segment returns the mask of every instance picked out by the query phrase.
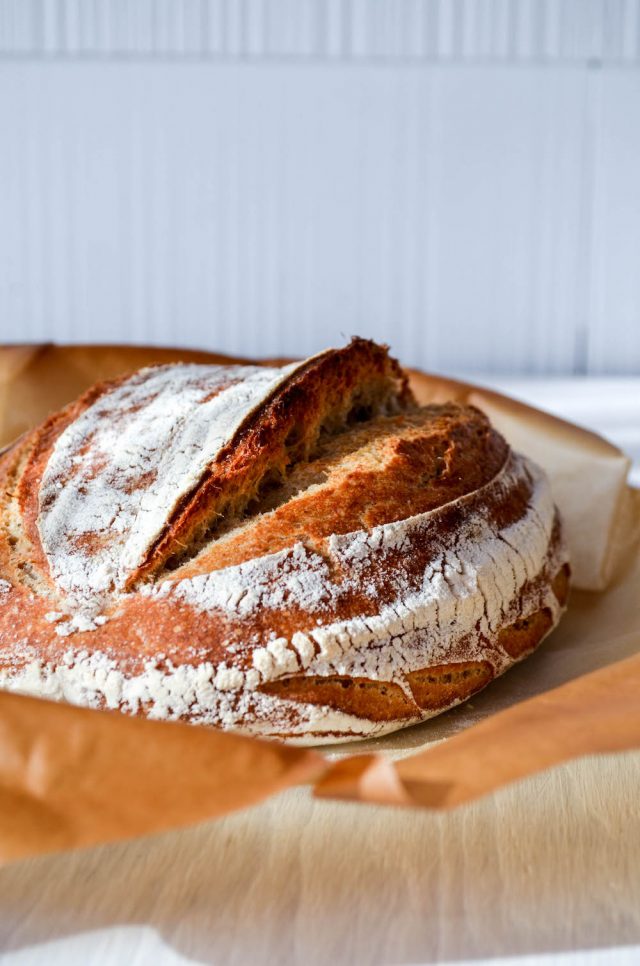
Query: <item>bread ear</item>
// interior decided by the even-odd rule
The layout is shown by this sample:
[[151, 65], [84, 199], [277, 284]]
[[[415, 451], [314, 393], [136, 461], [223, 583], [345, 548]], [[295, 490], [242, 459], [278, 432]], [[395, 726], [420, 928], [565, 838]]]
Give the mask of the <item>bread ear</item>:
[[164, 529], [128, 581], [127, 587], [132, 588], [142, 580], [178, 566], [195, 555], [228, 527], [230, 522], [252, 514], [269, 492], [281, 486], [294, 468], [312, 457], [320, 441], [343, 432], [354, 424], [368, 421], [379, 415], [403, 411], [416, 406], [404, 373], [385, 348], [363, 339], [353, 339], [346, 348], [328, 351], [290, 368], [290, 374], [249, 413], [194, 486], [168, 516]]

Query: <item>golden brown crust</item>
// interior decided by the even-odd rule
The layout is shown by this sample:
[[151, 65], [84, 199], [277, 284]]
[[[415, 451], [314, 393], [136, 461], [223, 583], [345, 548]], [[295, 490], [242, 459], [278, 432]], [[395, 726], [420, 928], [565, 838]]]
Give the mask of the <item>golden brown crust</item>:
[[323, 705], [342, 712], [380, 722], [416, 718], [416, 705], [423, 710], [436, 711], [443, 710], [469, 697], [491, 681], [495, 673], [489, 662], [456, 662], [450, 664], [426, 668], [409, 673], [407, 677], [413, 700], [396, 684], [346, 676], [304, 676], [287, 678], [267, 684], [262, 688], [264, 692], [291, 701]]
[[[262, 691], [292, 701], [325, 705], [342, 712], [381, 721], [411, 719], [416, 717], [416, 704], [423, 711], [438, 712], [449, 708], [467, 699], [490, 683], [496, 675], [490, 661], [465, 661], [427, 667], [408, 673], [406, 677], [411, 693], [411, 698], [396, 684], [346, 676], [293, 676], [263, 685]], [[509, 655], [518, 660], [534, 651], [553, 626], [553, 617], [550, 608], [544, 608], [527, 617], [519, 619], [499, 632], [499, 643]], [[555, 596], [561, 604], [565, 603], [570, 570], [566, 563], [557, 573], [552, 583]]]
[[313, 458], [298, 465], [287, 477], [286, 484], [266, 496], [255, 512], [265, 514], [251, 520], [244, 526], [238, 521], [198, 557], [180, 568], [174, 576], [185, 577], [214, 570], [286, 548], [297, 538], [317, 547], [329, 536], [382, 525], [439, 508], [481, 488], [498, 474], [509, 452], [504, 439], [493, 430], [483, 413], [471, 407], [447, 405], [426, 407], [416, 412], [374, 418], [364, 426], [328, 439], [318, 447]]
[[[23, 439], [0, 459], [5, 494], [0, 507], [0, 675], [9, 686], [93, 704], [283, 736], [327, 739], [370, 734], [416, 721], [462, 701], [535, 648], [556, 622], [567, 595], [568, 575], [559, 525], [538, 470], [515, 456], [479, 410], [455, 404], [417, 408], [401, 370], [382, 347], [357, 339], [344, 349], [327, 352], [297, 368], [251, 411], [176, 506], [168, 506], [163, 529], [87, 632], [66, 621], [68, 607], [41, 540], [40, 522], [55, 495], [42, 499], [42, 481], [58, 439], [99, 401], [128, 383], [125, 378], [97, 386]], [[106, 534], [86, 532], [75, 538], [78, 549], [97, 559]], [[94, 455], [90, 434], [74, 458], [102, 473], [105, 456]], [[127, 494], [145, 493], [157, 471], [142, 471]], [[225, 379], [216, 383], [215, 393], [225, 392]], [[75, 486], [73, 471], [62, 485]]]

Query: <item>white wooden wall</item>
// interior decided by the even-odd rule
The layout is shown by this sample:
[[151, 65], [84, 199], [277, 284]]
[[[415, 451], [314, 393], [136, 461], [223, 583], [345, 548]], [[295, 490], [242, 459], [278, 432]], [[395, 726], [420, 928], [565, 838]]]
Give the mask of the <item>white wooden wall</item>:
[[5, 340], [172, 342], [252, 354], [307, 353], [356, 332], [387, 340], [401, 356], [435, 369], [504, 372], [640, 372], [640, 0], [117, 0], [0, 0], [0, 339]]

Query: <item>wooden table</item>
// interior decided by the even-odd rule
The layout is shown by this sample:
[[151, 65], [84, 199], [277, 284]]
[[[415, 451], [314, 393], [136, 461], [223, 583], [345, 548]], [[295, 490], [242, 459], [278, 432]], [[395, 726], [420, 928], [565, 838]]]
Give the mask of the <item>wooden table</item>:
[[[640, 752], [574, 762], [504, 790], [489, 799], [444, 814], [313, 802], [306, 790], [294, 790], [256, 809], [187, 831], [20, 863], [0, 871], [2, 965], [201, 962], [221, 964], [404, 964], [514, 957], [525, 966], [527, 953], [538, 961], [564, 963], [566, 958], [541, 954], [568, 951], [567, 962], [640, 963]], [[541, 405], [561, 384], [509, 383], [512, 390]], [[624, 408], [624, 441], [633, 449], [627, 413], [634, 399], [640, 407], [640, 379]], [[616, 425], [609, 405], [605, 430], [616, 440]], [[576, 408], [568, 395], [566, 410], [577, 419]], [[590, 400], [597, 398], [598, 386], [591, 385]]]
[[576, 762], [501, 792], [492, 798], [447, 814], [312, 802], [305, 790], [293, 791], [259, 808], [192, 830], [19, 864], [0, 873], [4, 949], [32, 948], [30, 958], [6, 957], [8, 963], [68, 963], [201, 962], [227, 964], [324, 964], [415, 963], [635, 944], [640, 956], [640, 753]]

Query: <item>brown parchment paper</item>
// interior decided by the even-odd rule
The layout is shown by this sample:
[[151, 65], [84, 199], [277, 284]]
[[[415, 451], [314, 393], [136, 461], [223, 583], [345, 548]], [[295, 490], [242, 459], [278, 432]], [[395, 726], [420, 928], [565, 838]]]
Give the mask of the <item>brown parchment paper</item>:
[[[0, 692], [0, 863], [47, 851], [101, 843], [198, 822], [251, 805], [292, 785], [311, 783], [319, 797], [442, 808], [461, 804], [525, 776], [580, 755], [640, 748], [640, 493], [627, 487], [628, 458], [596, 435], [500, 395], [458, 382], [414, 372], [411, 381], [420, 401], [463, 400], [482, 407], [514, 447], [532, 456], [548, 473], [567, 526], [575, 586], [564, 621], [539, 651], [463, 706], [422, 725], [379, 739], [322, 753], [191, 726], [129, 718], [118, 713], [92, 711]], [[97, 381], [156, 361], [236, 361], [220, 355], [150, 347], [12, 346], [0, 350], [0, 448]]]

